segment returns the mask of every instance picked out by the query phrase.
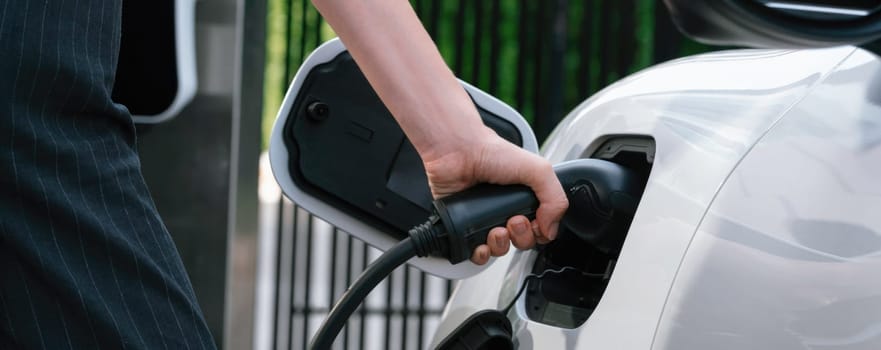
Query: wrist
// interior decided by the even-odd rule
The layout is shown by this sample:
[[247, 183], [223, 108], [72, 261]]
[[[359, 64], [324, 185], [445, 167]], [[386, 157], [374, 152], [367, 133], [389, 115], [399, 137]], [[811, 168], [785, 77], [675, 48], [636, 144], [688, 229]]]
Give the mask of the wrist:
[[470, 159], [478, 156], [484, 148], [484, 145], [499, 137], [494, 131], [480, 122], [475, 125], [462, 125], [449, 129], [447, 133], [439, 132], [433, 133], [431, 138], [424, 143], [421, 148], [417, 146], [417, 151], [425, 164], [434, 163], [442, 159], [456, 158], [463, 159]]

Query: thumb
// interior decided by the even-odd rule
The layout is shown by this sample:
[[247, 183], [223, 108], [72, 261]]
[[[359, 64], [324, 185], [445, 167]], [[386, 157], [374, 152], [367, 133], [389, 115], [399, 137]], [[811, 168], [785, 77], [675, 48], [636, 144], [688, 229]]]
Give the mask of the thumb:
[[542, 159], [544, 165], [538, 165], [539, 168], [533, 173], [535, 175], [526, 184], [531, 187], [540, 203], [536, 213], [536, 219], [541, 235], [549, 240], [555, 239], [558, 232], [559, 223], [568, 207], [569, 203], [561, 184], [549, 163]]

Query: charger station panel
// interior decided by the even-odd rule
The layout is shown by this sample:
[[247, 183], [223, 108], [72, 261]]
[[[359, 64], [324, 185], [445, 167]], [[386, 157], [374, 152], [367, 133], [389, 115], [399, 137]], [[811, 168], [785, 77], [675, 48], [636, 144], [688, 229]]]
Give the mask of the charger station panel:
[[[343, 232], [381, 250], [389, 249], [405, 237], [409, 229], [427, 219], [432, 209], [432, 199], [421, 160], [415, 150], [351, 57], [342, 41], [336, 38], [325, 42], [309, 55], [298, 70], [285, 96], [272, 131], [269, 148], [269, 158], [273, 174], [284, 194], [300, 207], [336, 227]], [[538, 153], [538, 145], [534, 134], [525, 119], [511, 107], [460, 79], [461, 87], [469, 94], [485, 124], [504, 138], [530, 152]], [[448, 279], [459, 279], [472, 276], [492, 265], [496, 259], [480, 266], [467, 262], [452, 265], [446, 258], [430, 257], [410, 259], [407, 263], [426, 272]]]
[[[348, 52], [343, 52], [331, 60], [312, 69], [306, 77], [291, 110], [284, 128], [284, 139], [289, 152], [289, 169], [294, 182], [305, 191], [370, 225], [380, 230], [394, 234], [399, 239], [406, 237], [407, 230], [425, 221], [430, 214], [432, 198], [422, 163], [415, 149], [370, 85]], [[507, 140], [519, 146], [523, 144], [519, 131], [512, 123], [478, 106], [478, 110], [485, 124]]]

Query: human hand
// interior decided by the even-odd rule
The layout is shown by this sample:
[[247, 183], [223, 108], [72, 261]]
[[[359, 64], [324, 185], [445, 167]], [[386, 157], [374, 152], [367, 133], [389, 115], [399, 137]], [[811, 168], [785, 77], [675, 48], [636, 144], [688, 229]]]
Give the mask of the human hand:
[[464, 190], [478, 183], [488, 183], [504, 185], [513, 184], [523, 184], [529, 186], [535, 193], [540, 203], [535, 220], [531, 222], [523, 214], [509, 218], [505, 227], [496, 227], [489, 231], [486, 244], [480, 245], [474, 250], [471, 260], [480, 266], [488, 262], [490, 256], [501, 256], [507, 253], [511, 242], [517, 249], [529, 249], [537, 243], [544, 244], [554, 239], [558, 231], [559, 222], [568, 207], [568, 201], [550, 163], [543, 158], [516, 146], [503, 139], [490, 129], [486, 128], [477, 133], [481, 136], [472, 138], [467, 142], [461, 142], [447, 152], [428, 159], [423, 159], [433, 197], [438, 198]]

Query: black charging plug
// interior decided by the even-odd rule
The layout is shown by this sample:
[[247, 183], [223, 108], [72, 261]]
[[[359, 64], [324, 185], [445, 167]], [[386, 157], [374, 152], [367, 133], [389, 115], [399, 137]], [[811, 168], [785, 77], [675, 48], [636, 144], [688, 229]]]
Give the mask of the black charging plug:
[[[422, 257], [430, 255], [441, 256], [456, 264], [470, 258], [475, 248], [485, 243], [489, 232], [493, 227], [504, 226], [509, 218], [516, 215], [524, 215], [530, 219], [534, 219], [539, 202], [529, 187], [518, 185], [500, 185], [482, 184], [469, 189], [434, 201], [434, 212], [428, 221], [411, 229], [409, 235], [415, 247], [416, 255]], [[580, 159], [558, 164], [553, 168], [570, 201], [570, 208], [561, 225], [587, 242], [598, 243], [606, 241], [619, 215], [633, 215], [641, 190], [639, 178], [630, 170], [612, 162], [596, 159]]]
[[538, 201], [529, 187], [518, 185], [507, 186], [484, 184], [434, 201], [434, 213], [427, 222], [410, 230], [409, 234], [415, 246], [417, 256], [437, 255], [447, 258], [451, 263], [456, 264], [470, 258], [477, 246], [486, 243], [488, 233], [493, 227], [504, 226], [509, 217], [517, 215], [526, 215], [530, 220], [534, 218]]

